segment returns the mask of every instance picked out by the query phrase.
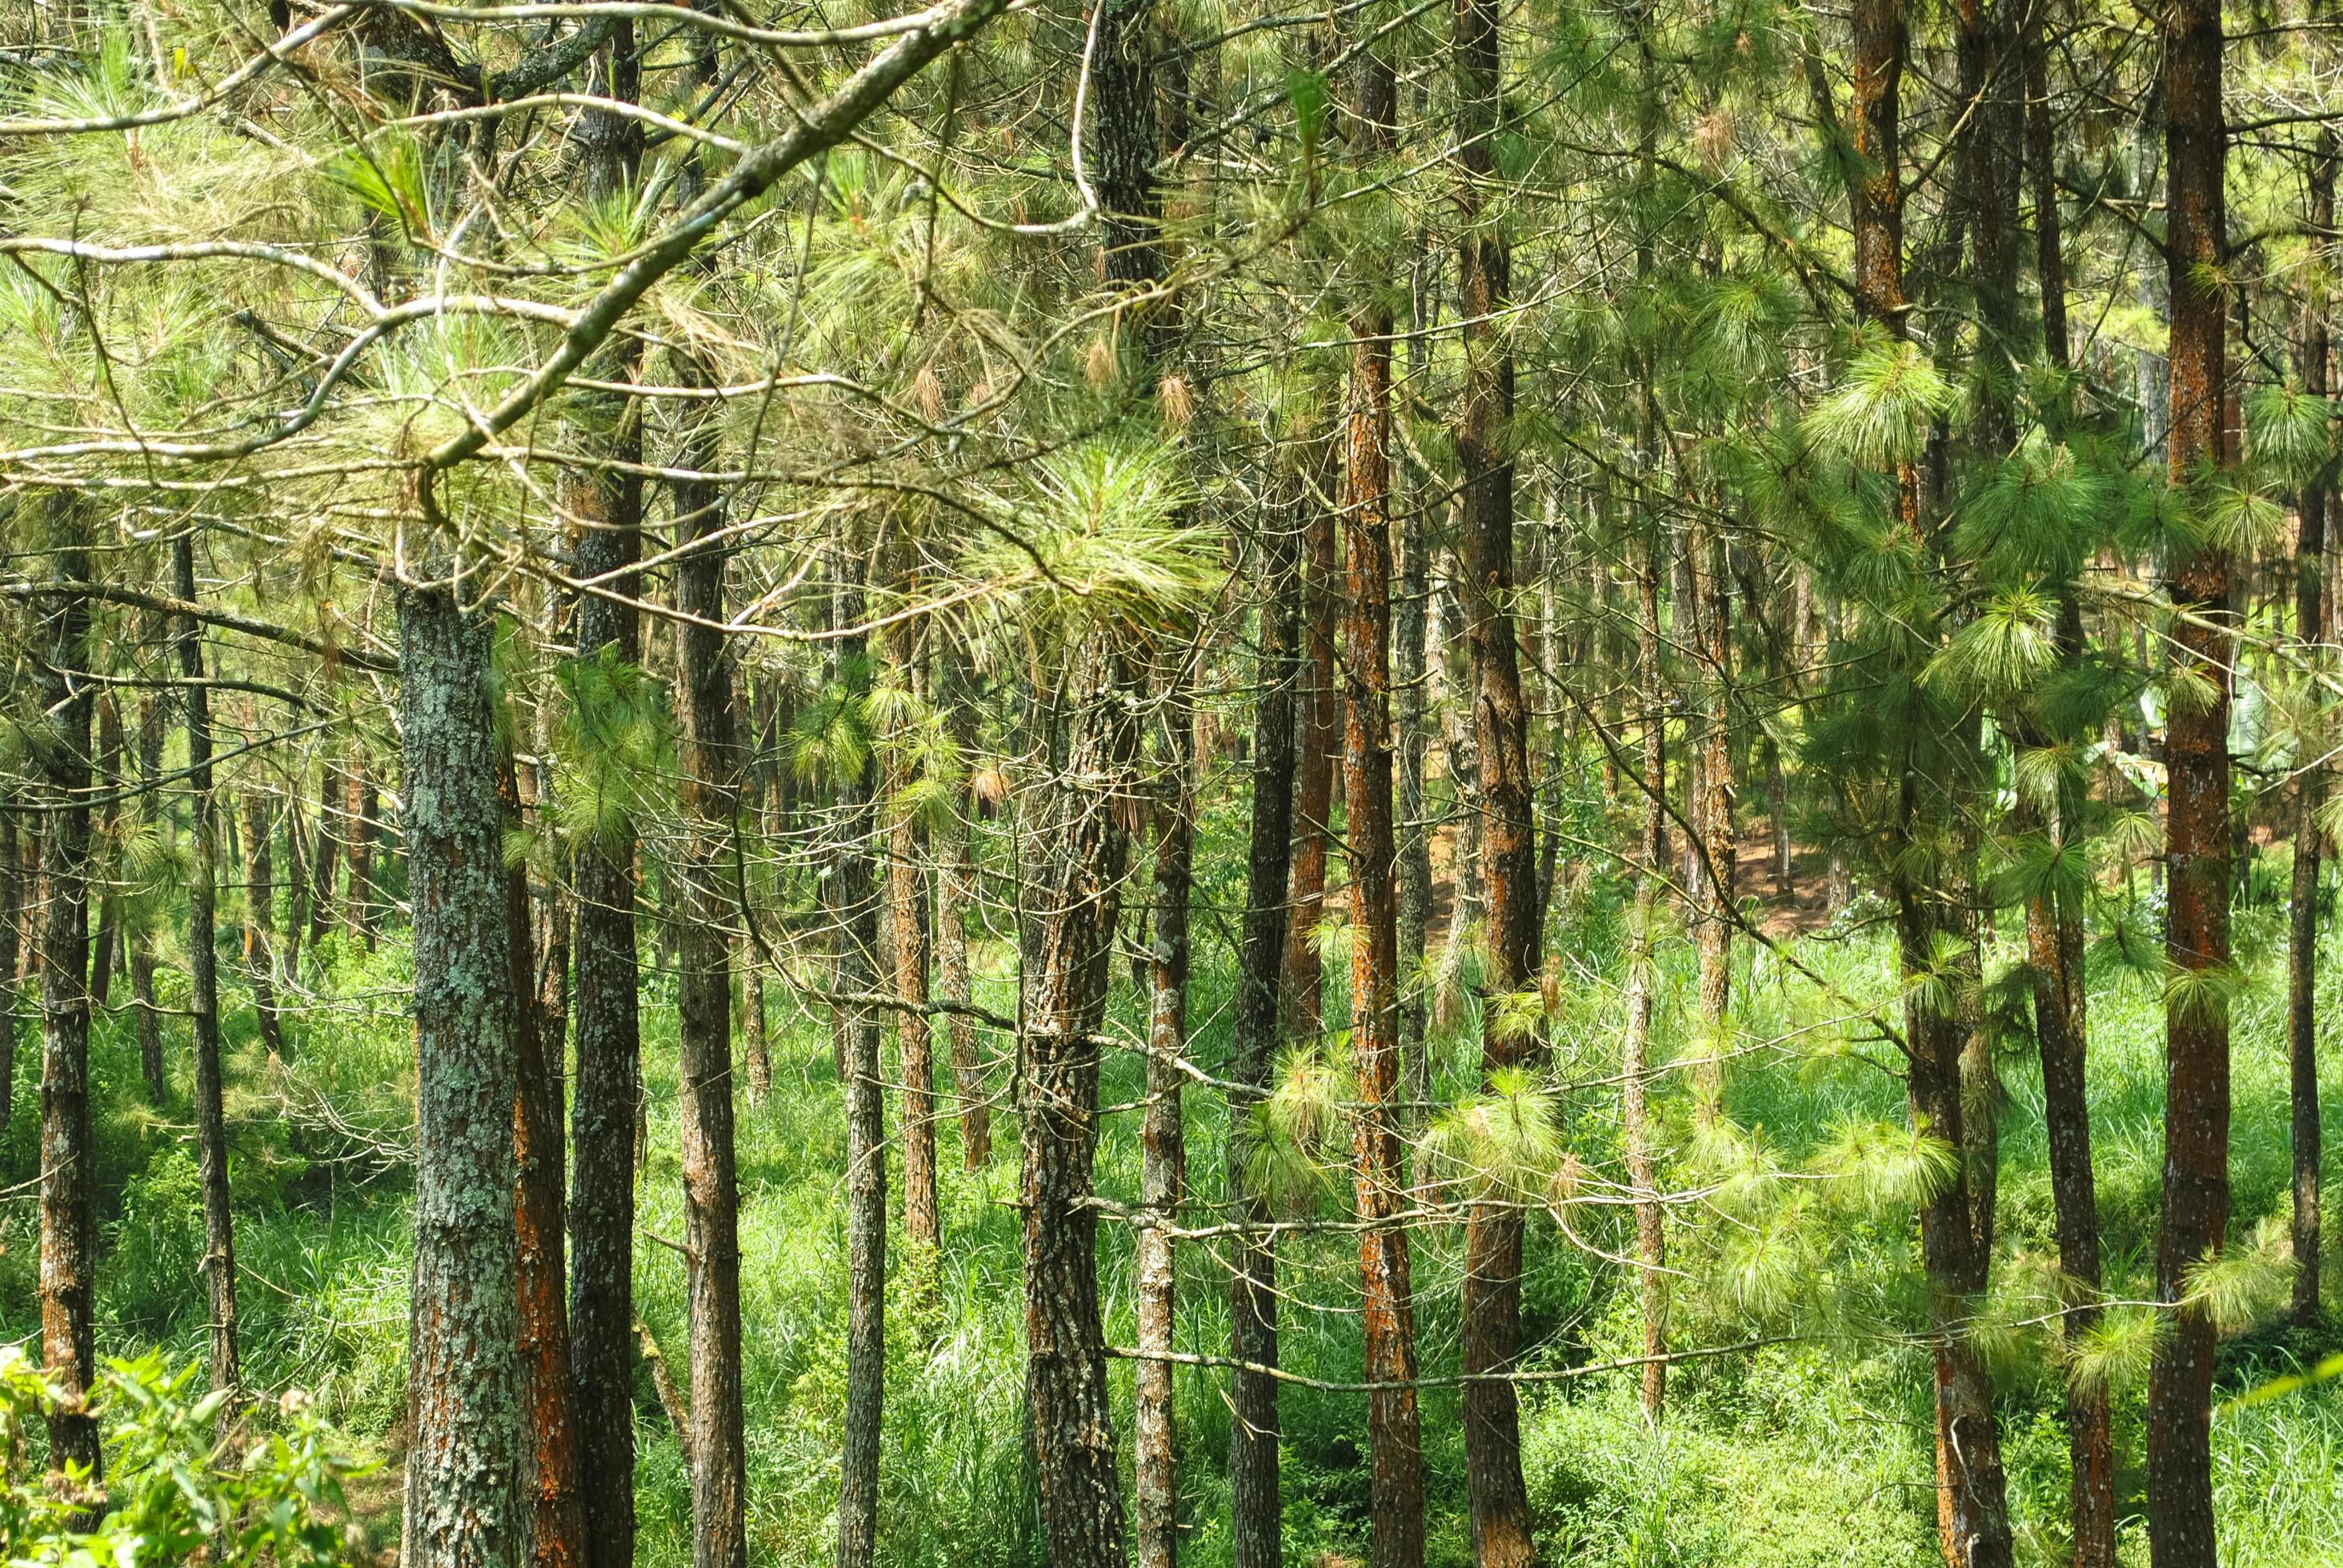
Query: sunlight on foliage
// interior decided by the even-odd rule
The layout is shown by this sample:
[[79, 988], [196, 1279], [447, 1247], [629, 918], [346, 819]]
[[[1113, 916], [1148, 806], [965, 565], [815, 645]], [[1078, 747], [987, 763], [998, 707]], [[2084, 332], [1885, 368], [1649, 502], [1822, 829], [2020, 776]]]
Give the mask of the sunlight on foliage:
[[1924, 448], [1931, 421], [1950, 409], [1955, 391], [1930, 362], [1926, 349], [1920, 344], [1899, 341], [1865, 351], [1848, 367], [1838, 388], [1805, 417], [1805, 431], [1818, 449], [1858, 469], [1886, 470], [1916, 459]]
[[1042, 459], [1032, 470], [1031, 506], [1001, 518], [971, 548], [962, 566], [990, 584], [989, 601], [995, 614], [1014, 617], [1030, 630], [1048, 628], [1064, 634], [1082, 625], [1169, 618], [1193, 612], [1217, 594], [1225, 574], [1216, 539], [1182, 523], [1192, 495], [1179, 475], [1176, 448], [1098, 438]]

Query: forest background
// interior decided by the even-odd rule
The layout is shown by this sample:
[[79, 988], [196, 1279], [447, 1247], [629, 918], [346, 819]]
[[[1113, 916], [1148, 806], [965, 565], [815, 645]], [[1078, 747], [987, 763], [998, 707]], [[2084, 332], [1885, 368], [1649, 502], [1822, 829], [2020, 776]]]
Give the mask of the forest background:
[[920, 13], [652, 0], [27, 0], [0, 15], [0, 970], [14, 1050], [0, 1052], [0, 1546], [29, 1562], [1192, 1564], [2321, 1564], [2343, 1562], [2343, 1356], [2322, 1230], [2336, 1098], [2334, 373], [2338, 30], [2326, 4], [1363, 0], [1291, 13], [1225, 0], [950, 0]]

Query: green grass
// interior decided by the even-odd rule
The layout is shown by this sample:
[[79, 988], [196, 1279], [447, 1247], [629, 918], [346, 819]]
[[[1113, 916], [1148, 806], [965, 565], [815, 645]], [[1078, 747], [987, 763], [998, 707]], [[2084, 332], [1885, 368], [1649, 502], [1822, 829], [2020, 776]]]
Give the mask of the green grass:
[[[1522, 1420], [1532, 1492], [1556, 1561], [1753, 1568], [1936, 1562], [1926, 1357], [1897, 1336], [1917, 1311], [1908, 1215], [1831, 1211], [1766, 1327], [1791, 1342], [1674, 1369], [1667, 1424], [1652, 1432], [1634, 1406], [1632, 1374], [1603, 1373], [1526, 1389]], [[256, 1389], [306, 1388], [356, 1448], [397, 1462], [403, 1402], [407, 1251], [406, 1182], [382, 1161], [411, 1111], [411, 1036], [397, 999], [407, 955], [393, 940], [371, 957], [331, 946], [323, 990], [346, 1000], [306, 1018], [286, 1065], [266, 1063], [240, 997], [229, 1018], [244, 1344]], [[989, 1169], [963, 1172], [956, 1121], [940, 1128], [945, 1245], [931, 1292], [900, 1280], [890, 1297], [881, 1535], [894, 1563], [1039, 1564], [1021, 1382], [1014, 1118], [1003, 1110]], [[778, 1567], [830, 1561], [844, 1370], [843, 1112], [824, 1019], [799, 1013], [774, 987], [774, 1094], [739, 1123], [750, 1532], [754, 1560]], [[183, 1069], [164, 1107], [145, 1108], [126, 1020], [97, 1030], [105, 1348], [201, 1354], [200, 1233]], [[1779, 1169], [1795, 1169], [1847, 1122], [1902, 1118], [1901, 1087], [1835, 1004], [1771, 957], [1745, 958], [1736, 1004], [1745, 1045], [1729, 1083], [1728, 1111]], [[2343, 1563], [2343, 1379], [2221, 1411], [2215, 1422], [2224, 1561], [2246, 1568]], [[2110, 971], [2092, 978], [2092, 1104], [2111, 1292], [2143, 1294], [2153, 1248], [2161, 1139], [2161, 1002], [2144, 981]], [[1364, 1554], [1363, 1412], [1356, 1397], [1290, 1386], [1283, 1395], [1289, 1561], [1312, 1565]], [[2258, 982], [2237, 1012], [2236, 1213], [2239, 1238], [2286, 1198], [2288, 1110], [2272, 910], [2240, 913]], [[2005, 1445], [2024, 1562], [2057, 1562], [2066, 1482], [2057, 1373], [2039, 1335], [2016, 1337], [2002, 1352]], [[1618, 1271], [1536, 1226], [1524, 1303], [1544, 1371], [1635, 1354], [1640, 1325]], [[1557, 912], [1558, 941], [1581, 960], [1554, 1026], [1558, 1076], [1594, 1081], [1616, 1069], [1617, 891], [1598, 884]], [[1340, 1235], [1295, 1239], [1284, 1250], [1284, 1362], [1305, 1377], [1358, 1378], [1355, 1255]], [[2037, 1072], [2020, 1041], [2004, 1055], [2001, 1217], [2004, 1258], [2053, 1251]], [[1228, 1561], [1223, 1378], [1183, 1370], [1175, 1380], [1192, 1566]], [[679, 1240], [672, 998], [657, 980], [647, 985], [645, 1053], [651, 1135], [640, 1201], [645, 1236]], [[641, 1562], [688, 1562], [689, 1496], [677, 1450], [646, 1380], [638, 1391]], [[1468, 1563], [1459, 1403], [1452, 1387], [1423, 1396], [1433, 1563]], [[1423, 1370], [1453, 1373], [1460, 1238], [1429, 1228], [1413, 1239]], [[0, 1205], [0, 1314], [14, 1335], [35, 1324], [36, 1211], [27, 1189]], [[1182, 1251], [1178, 1349], [1209, 1354], [1226, 1350], [1225, 1271], [1199, 1246]], [[1804, 943], [1803, 956], [1864, 1007], [1893, 1003], [1885, 940], [1861, 932]], [[685, 1338], [681, 1257], [648, 1238], [638, 1251], [639, 1312], [679, 1367]], [[2226, 1347], [2223, 1396], [2251, 1389], [2332, 1348], [2261, 1330]], [[1207, 921], [1192, 1005], [1195, 1058], [1216, 1068], [1226, 1052], [1227, 950]], [[1615, 1172], [1620, 1141], [1613, 1090], [1565, 1095], [1561, 1110], [1574, 1155], [1594, 1173]], [[1192, 1196], [1208, 1207], [1225, 1195], [1226, 1148], [1218, 1104], [1192, 1094], [1188, 1127]], [[24, 1020], [5, 1154], [15, 1181], [33, 1171], [38, 1046]], [[2140, 1389], [2117, 1397], [2127, 1562], [2146, 1560], [2139, 1511]], [[1678, 1347], [1744, 1338], [1753, 1324], [1694, 1281], [1679, 1295]], [[1128, 1238], [1102, 1224], [1101, 1285], [1110, 1339], [1131, 1338]], [[1692, 958], [1680, 940], [1662, 949], [1661, 1046], [1687, 1039]], [[1115, 1115], [1098, 1164], [1101, 1192], [1128, 1201], [1138, 1189], [1134, 1111]], [[1606, 1251], [1632, 1245], [1616, 1208], [1578, 1208], [1573, 1229]], [[1140, 1097], [1140, 1060], [1127, 1051], [1110, 1059], [1103, 1098], [1126, 1108]], [[1448, 1091], [1470, 1087], [1469, 1009], [1442, 1060]], [[2341, 1046], [2328, 1057], [2329, 1142], [2343, 1140]], [[1011, 1005], [1004, 950], [983, 948], [993, 1003]], [[1668, 1091], [1660, 1120], [1689, 1146], [1685, 1107]], [[1136, 1030], [1136, 998], [1121, 985], [1113, 1026]], [[1126, 1434], [1130, 1363], [1111, 1366]], [[1752, 1213], [1815, 1185], [1773, 1183]], [[377, 1512], [396, 1506], [387, 1473], [365, 1493]], [[396, 1543], [395, 1518], [367, 1519], [377, 1548]], [[338, 1127], [300, 1109], [327, 1101], [343, 1111]], [[1681, 1232], [1677, 1255], [1696, 1261], [1702, 1240]], [[1206, 887], [1233, 874], [1207, 857]]]

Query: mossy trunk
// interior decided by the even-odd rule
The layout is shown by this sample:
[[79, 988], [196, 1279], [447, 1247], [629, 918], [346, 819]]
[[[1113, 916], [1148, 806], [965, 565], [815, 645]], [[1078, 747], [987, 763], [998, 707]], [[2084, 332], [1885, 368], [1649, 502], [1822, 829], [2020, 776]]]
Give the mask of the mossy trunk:
[[398, 593], [404, 819], [412, 909], [417, 1062], [417, 1142], [409, 1382], [412, 1433], [407, 1469], [403, 1562], [414, 1568], [511, 1568], [526, 1551], [528, 1514], [520, 1499], [518, 1249], [515, 1227], [518, 1008], [506, 923], [502, 807], [497, 789], [498, 746], [491, 690], [492, 617], [485, 608], [462, 607], [447, 585], [406, 586]]

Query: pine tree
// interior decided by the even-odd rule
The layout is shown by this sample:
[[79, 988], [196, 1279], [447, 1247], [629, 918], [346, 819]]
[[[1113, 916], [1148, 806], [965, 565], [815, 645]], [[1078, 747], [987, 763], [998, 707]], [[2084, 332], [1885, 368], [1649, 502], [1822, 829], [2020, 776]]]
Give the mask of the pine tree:
[[[1510, 1026], [1512, 995], [1532, 984], [1538, 970], [1541, 924], [1525, 709], [1512, 608], [1514, 588], [1513, 474], [1509, 454], [1515, 370], [1500, 318], [1511, 304], [1510, 248], [1502, 216], [1485, 210], [1494, 138], [1501, 129], [1501, 55], [1494, 8], [1473, 4], [1458, 6], [1453, 35], [1463, 227], [1457, 246], [1466, 369], [1456, 444], [1462, 470], [1460, 548], [1473, 718], [1476, 732], [1489, 927], [1488, 994], [1483, 1004], [1483, 1080], [1507, 1072], [1532, 1056], [1519, 1030]], [[1477, 1203], [1468, 1216], [1461, 1310], [1463, 1357], [1465, 1445], [1475, 1562], [1484, 1568], [1512, 1568], [1535, 1561], [1514, 1388], [1502, 1378], [1520, 1353], [1523, 1221], [1511, 1202]], [[1353, 582], [1358, 580], [1363, 540], [1353, 526]]]
[[[2151, 1561], [2157, 1568], [2208, 1568], [2216, 1560], [2210, 1432], [2215, 1323], [2193, 1286], [2194, 1271], [2220, 1251], [2228, 1215], [2229, 1035], [2227, 996], [2231, 879], [2229, 719], [2232, 649], [2230, 555], [2219, 541], [2186, 532], [2167, 548], [2165, 590], [2176, 609], [2167, 667], [2167, 950], [2174, 974], [2167, 991], [2167, 1065], [2163, 1204], [2155, 1265], [2157, 1297], [2172, 1311], [2172, 1332], [2158, 1343], [2149, 1382], [2147, 1442]], [[2218, 5], [2190, 0], [2168, 9], [2161, 22], [2167, 197], [2167, 257], [2172, 315], [2167, 440], [2170, 481], [2185, 511], [2204, 505], [2210, 486], [2236, 459], [2230, 414], [2227, 295], [2211, 281], [2228, 259], [2225, 190], [2227, 143], [2222, 103], [2224, 35]]]
[[[225, 1121], [217, 984], [215, 877], [218, 856], [211, 759], [213, 747], [201, 625], [191, 612], [179, 618], [174, 635], [181, 679], [191, 823], [186, 918], [194, 1103], [205, 1236], [204, 1265], [209, 1320], [209, 1386], [215, 1393], [233, 1392], [240, 1382], [233, 1215]], [[193, 535], [184, 532], [172, 543], [177, 597], [192, 607], [197, 596]], [[232, 1417], [230, 1405], [222, 1405], [222, 1428]]]
[[528, 1538], [528, 1516], [518, 1494], [518, 1258], [514, 1220], [518, 1007], [506, 922], [502, 806], [497, 791], [497, 725], [491, 693], [492, 613], [458, 598], [444, 548], [415, 555], [437, 566], [440, 578], [401, 588], [398, 598], [404, 841], [415, 920], [415, 1007], [418, 1058], [414, 1288], [409, 1353], [412, 1442], [407, 1465], [402, 1560], [427, 1568], [487, 1568], [517, 1561]]
[[54, 578], [39, 627], [39, 696], [50, 726], [39, 752], [47, 822], [41, 837], [44, 898], [39, 940], [43, 987], [39, 1279], [43, 1369], [60, 1393], [46, 1419], [54, 1467], [76, 1466], [96, 1483], [101, 1463], [96, 1415], [88, 1403], [95, 1376], [96, 1158], [89, 1069], [90, 999], [87, 989], [91, 808], [88, 804], [95, 706], [93, 688], [76, 676], [90, 669], [96, 646], [90, 605], [77, 586], [90, 578], [87, 523], [67, 502], [47, 521]]
[[1231, 1265], [1231, 1432], [1228, 1468], [1231, 1480], [1232, 1553], [1237, 1568], [1279, 1568], [1282, 1562], [1280, 1433], [1277, 1251], [1270, 1195], [1247, 1170], [1247, 1155], [1261, 1142], [1259, 1125], [1279, 1040], [1297, 753], [1295, 720], [1303, 673], [1302, 646], [1305, 598], [1296, 536], [1272, 514], [1259, 537], [1256, 684], [1246, 900], [1232, 1028], [1228, 1137], [1229, 1176], [1242, 1229], [1233, 1241]]

